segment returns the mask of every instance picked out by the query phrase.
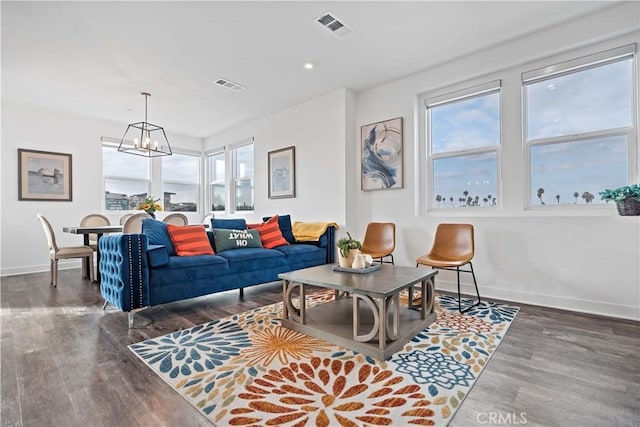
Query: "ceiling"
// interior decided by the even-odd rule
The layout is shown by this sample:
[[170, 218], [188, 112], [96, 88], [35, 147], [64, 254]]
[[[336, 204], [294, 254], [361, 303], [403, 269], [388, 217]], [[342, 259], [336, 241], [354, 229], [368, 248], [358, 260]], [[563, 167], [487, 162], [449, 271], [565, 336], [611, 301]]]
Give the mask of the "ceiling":
[[[126, 123], [141, 121], [144, 117], [144, 99], [139, 92], [149, 91], [149, 122], [163, 126], [168, 131], [199, 137], [206, 137], [234, 126], [341, 88], [348, 88], [357, 92], [435, 65], [568, 20], [612, 6], [612, 2], [318, 2], [203, 2], [2, 2], [2, 101], [17, 103]], [[316, 19], [329, 11], [353, 31], [339, 38], [317, 23]], [[213, 84], [221, 76], [247, 87], [244, 91], [236, 92]], [[303, 62], [313, 60], [318, 65], [312, 70], [304, 70]]]

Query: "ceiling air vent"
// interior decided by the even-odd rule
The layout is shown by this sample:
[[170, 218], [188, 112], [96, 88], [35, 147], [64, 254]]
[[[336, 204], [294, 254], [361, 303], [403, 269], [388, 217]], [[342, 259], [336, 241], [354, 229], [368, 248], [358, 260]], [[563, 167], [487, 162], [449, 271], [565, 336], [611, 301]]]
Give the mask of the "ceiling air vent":
[[328, 12], [317, 18], [317, 22], [334, 34], [341, 37], [351, 32], [351, 31], [343, 22], [333, 15]]
[[241, 91], [245, 89], [246, 87], [237, 83], [231, 81], [225, 78], [221, 77], [215, 81], [215, 84], [234, 91]]

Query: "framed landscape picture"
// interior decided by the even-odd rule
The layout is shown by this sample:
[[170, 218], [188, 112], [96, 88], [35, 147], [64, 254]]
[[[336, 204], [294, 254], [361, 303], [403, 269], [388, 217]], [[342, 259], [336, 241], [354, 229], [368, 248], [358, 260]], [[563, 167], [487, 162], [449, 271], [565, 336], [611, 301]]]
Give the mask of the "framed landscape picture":
[[24, 149], [18, 149], [18, 200], [51, 201], [72, 201], [72, 155], [68, 154]]
[[291, 198], [295, 197], [295, 146], [285, 148], [268, 152], [268, 164], [269, 182], [268, 197], [271, 199], [286, 198]]
[[363, 191], [398, 189], [403, 188], [403, 135], [402, 130], [403, 120], [401, 116], [393, 119], [361, 126], [361, 187]]

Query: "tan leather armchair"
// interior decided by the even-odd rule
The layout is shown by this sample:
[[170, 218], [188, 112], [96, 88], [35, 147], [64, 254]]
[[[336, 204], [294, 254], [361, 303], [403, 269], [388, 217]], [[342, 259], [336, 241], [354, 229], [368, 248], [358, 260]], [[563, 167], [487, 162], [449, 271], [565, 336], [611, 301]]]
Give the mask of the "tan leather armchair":
[[[50, 260], [50, 285], [57, 288], [58, 266], [58, 259], [83, 258], [88, 258], [90, 262], [88, 264], [90, 267], [89, 276], [90, 280], [94, 280], [93, 255], [93, 249], [89, 246], [78, 246], [58, 247], [56, 241], [54, 230], [48, 220], [41, 214], [36, 214], [42, 225], [46, 235], [48, 243]], [[85, 269], [85, 262], [82, 262], [82, 277], [87, 279], [87, 273]]]
[[[387, 263], [394, 264], [393, 254], [392, 254], [395, 248], [395, 232], [396, 228], [394, 223], [387, 222], [383, 223], [377, 222], [370, 222], [367, 226], [364, 239], [362, 244], [361, 253], [371, 255], [372, 258], [377, 259], [379, 263]], [[382, 261], [386, 257], [390, 257], [391, 261]]]
[[[479, 292], [471, 260], [474, 256], [475, 246], [473, 225], [469, 224], [439, 224], [437, 227], [432, 248], [429, 253], [421, 256], [416, 259], [416, 267], [423, 265], [436, 269], [452, 270], [457, 272], [458, 305], [460, 313], [465, 313], [481, 303]], [[460, 281], [460, 272], [468, 272], [472, 274], [475, 287], [478, 299], [477, 302], [463, 310], [461, 306]], [[470, 270], [462, 270], [459, 268], [469, 263]]]

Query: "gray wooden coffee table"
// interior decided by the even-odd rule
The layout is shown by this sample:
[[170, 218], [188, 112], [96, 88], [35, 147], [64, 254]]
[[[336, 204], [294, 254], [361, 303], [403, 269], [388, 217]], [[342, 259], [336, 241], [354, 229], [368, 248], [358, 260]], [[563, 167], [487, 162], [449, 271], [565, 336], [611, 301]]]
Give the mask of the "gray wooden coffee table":
[[[434, 300], [435, 276], [438, 272], [433, 270], [383, 265], [376, 271], [364, 274], [337, 272], [332, 270], [333, 264], [315, 267], [279, 274], [279, 278], [283, 279], [283, 326], [383, 360], [388, 358], [403, 347], [408, 341], [435, 321]], [[335, 290], [335, 300], [307, 308], [305, 298], [305, 285], [312, 285]], [[414, 285], [419, 285], [422, 293], [421, 303], [415, 305], [411, 303]], [[404, 288], [409, 290], [409, 306], [400, 306], [399, 295]], [[299, 297], [297, 307], [293, 301], [295, 297]]]

